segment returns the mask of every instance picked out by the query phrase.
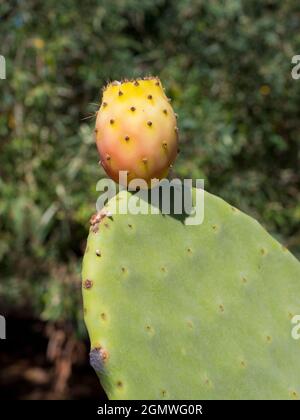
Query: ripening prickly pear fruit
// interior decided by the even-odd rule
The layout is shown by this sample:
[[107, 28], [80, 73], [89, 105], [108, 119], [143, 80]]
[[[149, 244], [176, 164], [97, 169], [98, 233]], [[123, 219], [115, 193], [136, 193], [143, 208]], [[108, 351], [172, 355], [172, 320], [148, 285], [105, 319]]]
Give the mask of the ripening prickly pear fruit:
[[127, 171], [127, 182], [138, 178], [146, 181], [149, 186], [152, 179], [160, 179], [166, 176], [177, 155], [178, 131], [176, 117], [167, 97], [158, 78], [146, 78], [132, 81], [116, 82], [110, 83], [103, 91], [102, 103], [97, 115], [96, 126], [96, 141], [102, 165], [106, 172], [114, 181], [119, 182], [119, 171]]

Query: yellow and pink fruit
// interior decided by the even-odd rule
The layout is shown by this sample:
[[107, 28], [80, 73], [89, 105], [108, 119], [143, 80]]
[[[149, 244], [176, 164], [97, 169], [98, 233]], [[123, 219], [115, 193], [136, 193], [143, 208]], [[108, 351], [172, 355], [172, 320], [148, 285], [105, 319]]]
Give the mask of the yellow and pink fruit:
[[158, 78], [146, 78], [132, 81], [114, 82], [107, 85], [103, 92], [102, 104], [97, 114], [96, 125], [96, 141], [102, 165], [108, 176], [119, 183], [119, 171], [127, 171], [127, 182], [136, 179], [144, 179], [150, 187], [151, 179], [161, 179], [167, 176], [170, 167], [176, 159], [178, 148], [178, 132], [176, 116]]

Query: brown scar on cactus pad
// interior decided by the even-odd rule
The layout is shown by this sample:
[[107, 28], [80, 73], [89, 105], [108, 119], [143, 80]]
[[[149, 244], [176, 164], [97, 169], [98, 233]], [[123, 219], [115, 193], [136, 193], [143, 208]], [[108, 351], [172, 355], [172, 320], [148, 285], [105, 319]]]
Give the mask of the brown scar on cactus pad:
[[90, 219], [91, 230], [95, 233], [98, 232], [99, 228], [99, 226], [102, 220], [107, 217], [112, 217], [112, 214], [104, 209], [102, 209], [102, 210], [94, 214]]
[[[108, 176], [119, 183], [119, 171], [125, 171], [129, 174], [127, 182], [136, 179], [144, 179], [149, 187], [152, 179], [161, 179], [166, 176], [170, 167], [176, 159], [178, 147], [178, 138], [176, 116], [158, 78], [154, 77], [148, 77], [135, 80], [125, 80], [121, 82], [114, 81], [106, 86], [103, 90], [102, 104], [99, 109], [96, 121], [96, 142], [102, 165]], [[140, 161], [147, 155], [147, 165], [140, 165]], [[166, 145], [162, 151], [162, 138]], [[122, 181], [126, 186], [126, 181]]]

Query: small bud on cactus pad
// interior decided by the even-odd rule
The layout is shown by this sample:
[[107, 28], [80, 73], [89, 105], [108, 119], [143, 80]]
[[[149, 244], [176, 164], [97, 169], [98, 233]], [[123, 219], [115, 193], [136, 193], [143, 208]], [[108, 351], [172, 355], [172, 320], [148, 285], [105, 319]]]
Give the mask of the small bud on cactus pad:
[[176, 117], [167, 97], [158, 78], [146, 78], [133, 81], [115, 82], [111, 83], [104, 89], [102, 103], [97, 115], [96, 126], [96, 141], [102, 165], [107, 174], [115, 181], [119, 183], [119, 171], [127, 171], [127, 182], [138, 178], [146, 181], [149, 187], [152, 179], [161, 179], [166, 176], [170, 167], [175, 160], [178, 148], [178, 131]]

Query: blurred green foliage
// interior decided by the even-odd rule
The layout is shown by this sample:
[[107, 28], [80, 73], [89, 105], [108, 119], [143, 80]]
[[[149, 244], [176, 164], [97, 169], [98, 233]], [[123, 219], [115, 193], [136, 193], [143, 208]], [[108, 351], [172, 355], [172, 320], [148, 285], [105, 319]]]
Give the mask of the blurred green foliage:
[[175, 175], [182, 177], [205, 178], [207, 188], [255, 217], [296, 254], [300, 255], [300, 136], [299, 113], [300, 82], [291, 78], [291, 57], [300, 52], [300, 10], [297, 0], [238, 1], [168, 0], [66, 0], [62, 2], [51, 0], [21, 0], [0, 3], [1, 54], [7, 58], [7, 80], [1, 80], [0, 127], [0, 254], [1, 274], [0, 293], [2, 304], [15, 309], [25, 305], [47, 320], [81, 320], [80, 267], [91, 214], [97, 198], [96, 183], [104, 174], [98, 166], [93, 134], [94, 116], [100, 98], [101, 88], [106, 81], [152, 74], [160, 77], [179, 116], [181, 154], [174, 168]]

